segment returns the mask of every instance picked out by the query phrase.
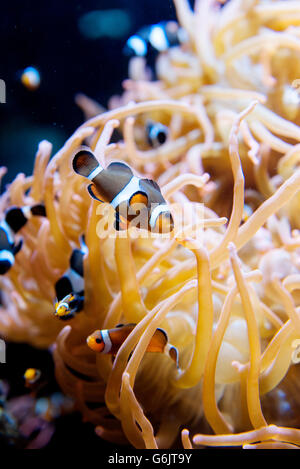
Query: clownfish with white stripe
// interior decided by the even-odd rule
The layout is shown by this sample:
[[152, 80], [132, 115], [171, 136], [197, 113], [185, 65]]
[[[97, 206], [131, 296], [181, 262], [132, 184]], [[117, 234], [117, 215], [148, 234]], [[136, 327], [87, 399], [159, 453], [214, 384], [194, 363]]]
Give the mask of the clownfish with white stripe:
[[41, 371], [35, 368], [29, 368], [25, 371], [24, 375], [25, 385], [27, 388], [33, 388], [37, 385], [40, 380], [41, 376]]
[[172, 215], [158, 185], [155, 181], [138, 177], [134, 175], [131, 168], [123, 162], [111, 162], [106, 169], [101, 166], [92, 152], [89, 148], [81, 148], [76, 154], [73, 159], [73, 168], [76, 173], [89, 179], [92, 183], [87, 187], [91, 197], [100, 202], [107, 202], [115, 209], [116, 217], [115, 229], [120, 230], [122, 221], [127, 227], [137, 214], [132, 212], [136, 203], [145, 208], [146, 221], [145, 228], [153, 232], [164, 233], [168, 233], [172, 231], [174, 227]]
[[15, 236], [26, 224], [32, 216], [46, 216], [45, 206], [42, 204], [38, 204], [31, 207], [27, 206], [21, 207], [12, 207], [8, 209], [3, 220], [0, 223], [0, 275], [4, 275], [14, 264], [15, 260], [15, 256], [20, 250], [23, 243], [22, 239], [17, 242]]
[[56, 283], [55, 286], [56, 295], [55, 310], [55, 316], [62, 320], [68, 320], [72, 318], [83, 309], [84, 303], [84, 257], [87, 252], [87, 247], [82, 243], [81, 249], [74, 249], [70, 258], [70, 267]]
[[168, 137], [168, 128], [164, 125], [159, 122], [148, 122], [146, 126], [146, 130], [147, 138], [149, 145], [154, 148], [157, 148], [165, 143]]
[[[124, 48], [124, 55], [131, 57], [146, 57], [149, 59], [156, 59], [158, 54], [186, 42], [188, 38], [186, 31], [178, 25], [178, 23], [174, 21], [162, 21], [162, 22], [146, 26], [137, 31], [137, 33], [131, 36], [127, 41]], [[154, 60], [150, 60], [151, 63]]]
[[[90, 349], [97, 353], [116, 355], [119, 349], [136, 325], [137, 324], [129, 324], [125, 325], [121, 324], [115, 328], [107, 330], [95, 330], [87, 339], [87, 344]], [[167, 333], [162, 328], [157, 328], [148, 345], [146, 351], [167, 354], [175, 363], [178, 368], [178, 349], [170, 344], [169, 345]]]

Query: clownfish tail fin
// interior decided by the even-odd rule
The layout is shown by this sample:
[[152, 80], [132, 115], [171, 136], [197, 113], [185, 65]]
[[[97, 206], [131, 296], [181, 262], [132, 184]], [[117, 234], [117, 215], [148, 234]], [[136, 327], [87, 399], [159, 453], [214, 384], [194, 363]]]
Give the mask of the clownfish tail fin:
[[165, 347], [164, 352], [176, 363], [176, 367], [179, 368], [179, 359], [178, 352], [177, 348], [168, 343], [167, 343]]

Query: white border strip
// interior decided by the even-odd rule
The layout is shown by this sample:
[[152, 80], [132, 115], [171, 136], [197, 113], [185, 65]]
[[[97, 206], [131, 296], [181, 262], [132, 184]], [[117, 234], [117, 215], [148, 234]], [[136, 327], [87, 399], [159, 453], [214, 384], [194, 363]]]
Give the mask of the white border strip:
[[110, 352], [112, 348], [112, 343], [109, 335], [109, 331], [107, 330], [102, 330], [101, 333], [104, 344], [104, 348], [102, 352], [102, 353], [106, 354]]
[[149, 222], [149, 223], [152, 229], [153, 228], [156, 224], [157, 219], [160, 214], [165, 212], [169, 212], [169, 206], [166, 204], [160, 204], [154, 208], [151, 214]]

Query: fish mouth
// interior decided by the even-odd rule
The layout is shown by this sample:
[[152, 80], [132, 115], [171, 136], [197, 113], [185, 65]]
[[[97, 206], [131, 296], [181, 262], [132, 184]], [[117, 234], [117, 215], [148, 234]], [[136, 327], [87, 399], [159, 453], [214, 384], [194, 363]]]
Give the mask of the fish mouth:
[[69, 295], [55, 305], [55, 316], [59, 318], [60, 319], [69, 319], [73, 317], [74, 317], [75, 312], [74, 311], [70, 306], [71, 301], [75, 298], [71, 295]]
[[93, 335], [88, 336], [86, 341], [89, 348], [95, 352], [101, 353], [103, 351], [104, 347], [104, 343], [101, 339], [101, 342], [98, 342], [99, 338], [98, 335], [96, 336], [92, 334]]

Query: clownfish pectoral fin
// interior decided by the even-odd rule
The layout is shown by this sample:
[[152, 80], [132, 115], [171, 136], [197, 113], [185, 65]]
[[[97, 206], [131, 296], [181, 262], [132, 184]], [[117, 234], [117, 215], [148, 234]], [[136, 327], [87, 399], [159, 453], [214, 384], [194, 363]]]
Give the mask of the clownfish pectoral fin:
[[115, 162], [111, 162], [108, 166], [107, 169], [110, 173], [114, 173], [118, 178], [118, 175], [122, 175], [126, 174], [129, 176], [127, 177], [133, 176], [133, 173], [131, 168], [126, 164], [122, 162], [117, 161], [113, 161]]
[[103, 203], [104, 201], [99, 198], [99, 195], [94, 184], [90, 184], [87, 188], [88, 191], [91, 197], [99, 202]]
[[75, 155], [73, 159], [73, 163], [72, 163], [74, 171], [78, 174], [87, 178], [90, 178], [91, 174], [99, 167], [100, 167], [99, 163], [96, 158], [92, 152], [89, 148], [82, 147]]
[[13, 254], [16, 255], [21, 249], [23, 244], [23, 240], [21, 239], [18, 243], [18, 244], [14, 246], [13, 250]]
[[129, 202], [130, 206], [132, 206], [135, 204], [142, 204], [147, 205], [148, 203], [148, 197], [146, 193], [141, 191], [137, 191], [130, 197]]

